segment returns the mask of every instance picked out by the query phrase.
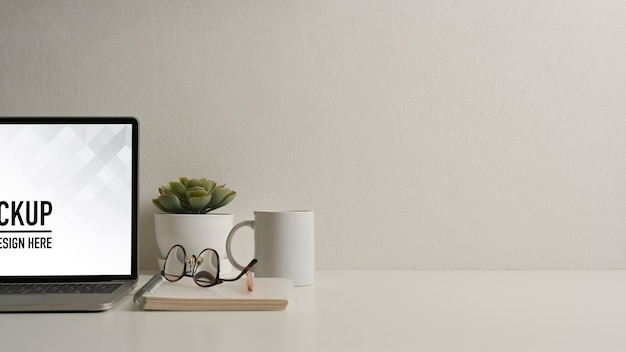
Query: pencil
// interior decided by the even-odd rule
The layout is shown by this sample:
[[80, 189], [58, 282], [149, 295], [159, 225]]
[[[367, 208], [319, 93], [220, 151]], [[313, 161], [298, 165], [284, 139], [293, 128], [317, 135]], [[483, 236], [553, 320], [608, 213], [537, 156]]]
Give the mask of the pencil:
[[254, 289], [254, 281], [253, 277], [254, 275], [252, 272], [248, 271], [247, 273], [246, 271], [247, 284], [247, 288], [249, 292], [252, 292]]

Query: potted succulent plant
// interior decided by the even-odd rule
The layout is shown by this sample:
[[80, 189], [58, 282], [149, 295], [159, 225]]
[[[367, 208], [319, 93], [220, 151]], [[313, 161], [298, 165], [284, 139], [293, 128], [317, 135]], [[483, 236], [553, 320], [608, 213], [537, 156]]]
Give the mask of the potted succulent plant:
[[[159, 188], [159, 197], [152, 200], [153, 204], [164, 213], [155, 213], [155, 232], [157, 244], [162, 258], [164, 258], [171, 247], [176, 244], [182, 245], [186, 250], [188, 255], [197, 255], [203, 248], [215, 248], [220, 255], [222, 272], [228, 272], [233, 269], [226, 257], [225, 244], [227, 236], [233, 225], [234, 214], [224, 213], [213, 213], [213, 211], [227, 205], [236, 197], [237, 193], [223, 185], [219, 185], [214, 181], [206, 178], [192, 179], [182, 177], [177, 181], [173, 181]], [[159, 264], [163, 263], [161, 258]]]

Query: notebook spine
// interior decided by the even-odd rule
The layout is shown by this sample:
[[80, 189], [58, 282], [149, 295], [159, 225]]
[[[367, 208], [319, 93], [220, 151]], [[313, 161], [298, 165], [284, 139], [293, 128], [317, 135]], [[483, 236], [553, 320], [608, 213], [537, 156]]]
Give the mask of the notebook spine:
[[152, 293], [165, 281], [163, 277], [160, 273], [157, 273], [143, 286], [135, 293], [134, 297], [134, 301], [136, 306], [142, 309], [144, 308], [147, 301], [145, 297], [145, 293]]

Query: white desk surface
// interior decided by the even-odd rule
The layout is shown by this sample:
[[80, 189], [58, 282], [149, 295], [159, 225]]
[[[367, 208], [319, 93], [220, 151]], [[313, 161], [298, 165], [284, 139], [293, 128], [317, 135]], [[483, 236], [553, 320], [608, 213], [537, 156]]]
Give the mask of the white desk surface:
[[[346, 351], [582, 351], [626, 351], [626, 271], [317, 271], [315, 286], [296, 288], [294, 298], [285, 311], [265, 312], [158, 312], [140, 311], [134, 306], [131, 294], [109, 311], [98, 313], [52, 313], [0, 314], [0, 351]], [[140, 286], [151, 276], [141, 275]]]

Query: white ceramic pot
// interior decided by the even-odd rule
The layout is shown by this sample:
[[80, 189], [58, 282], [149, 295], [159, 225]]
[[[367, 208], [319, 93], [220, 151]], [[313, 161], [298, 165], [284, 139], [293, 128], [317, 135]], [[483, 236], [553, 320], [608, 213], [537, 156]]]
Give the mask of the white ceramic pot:
[[233, 268], [226, 256], [226, 250], [225, 246], [228, 235], [233, 226], [234, 214], [213, 213], [203, 214], [180, 214], [158, 213], [154, 216], [155, 222], [155, 232], [157, 244], [162, 258], [157, 262], [162, 265], [163, 260], [172, 246], [179, 244], [184, 247], [188, 256], [199, 254], [204, 248], [213, 248], [220, 254], [220, 273], [227, 274], [231, 272]]

